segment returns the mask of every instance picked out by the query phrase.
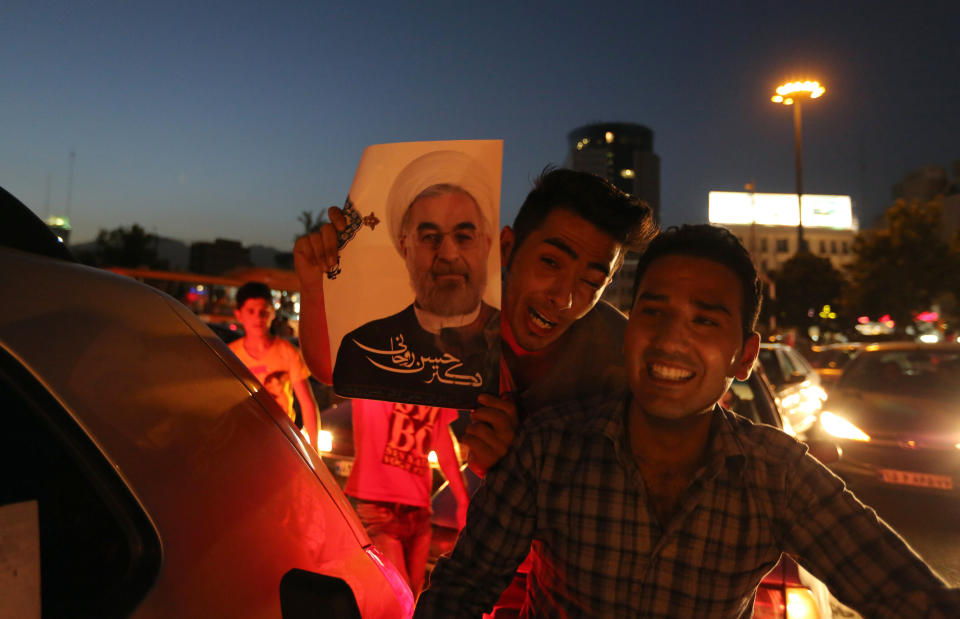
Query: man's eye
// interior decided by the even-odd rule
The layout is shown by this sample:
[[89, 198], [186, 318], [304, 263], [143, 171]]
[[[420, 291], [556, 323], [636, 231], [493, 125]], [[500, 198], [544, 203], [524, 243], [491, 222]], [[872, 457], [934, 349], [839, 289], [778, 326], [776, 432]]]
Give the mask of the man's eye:
[[424, 243], [433, 244], [439, 244], [440, 240], [440, 235], [436, 233], [427, 233], [420, 236], [420, 240]]
[[659, 308], [648, 306], [640, 308], [640, 313], [649, 316], [658, 316], [661, 312]]
[[556, 268], [559, 267], [559, 263], [551, 257], [547, 256], [542, 256], [540, 259], [543, 263], [552, 268]]
[[602, 283], [597, 282], [586, 279], [580, 280], [593, 290], [598, 290], [602, 287]]
[[461, 245], [467, 245], [473, 243], [476, 237], [472, 234], [467, 232], [456, 233], [456, 242]]
[[708, 318], [704, 316], [699, 316], [694, 319], [694, 323], [709, 326], [716, 326], [719, 324], [712, 319]]

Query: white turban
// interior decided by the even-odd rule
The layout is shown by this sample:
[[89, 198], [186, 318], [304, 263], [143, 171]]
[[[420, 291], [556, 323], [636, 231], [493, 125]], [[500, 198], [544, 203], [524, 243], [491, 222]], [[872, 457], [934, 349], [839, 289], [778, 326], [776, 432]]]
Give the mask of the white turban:
[[432, 186], [444, 184], [456, 186], [468, 193], [476, 202], [484, 221], [484, 233], [490, 238], [490, 222], [494, 220], [494, 200], [489, 175], [475, 159], [460, 151], [443, 150], [430, 152], [415, 159], [404, 167], [393, 182], [386, 201], [387, 223], [392, 240], [399, 253], [402, 222], [407, 209], [422, 192]]

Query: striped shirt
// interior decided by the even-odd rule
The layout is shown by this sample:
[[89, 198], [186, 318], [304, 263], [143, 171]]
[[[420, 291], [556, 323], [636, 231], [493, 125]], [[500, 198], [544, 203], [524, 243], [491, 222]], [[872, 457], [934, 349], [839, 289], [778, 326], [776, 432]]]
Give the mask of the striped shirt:
[[826, 583], [837, 598], [870, 617], [960, 617], [960, 590], [951, 590], [875, 513], [852, 496], [841, 480], [806, 452], [806, 446], [773, 427], [754, 423], [718, 407], [713, 412], [709, 453], [666, 527], [657, 521], [626, 437], [627, 398], [609, 398], [567, 403], [532, 417], [517, 436], [509, 454], [491, 470], [470, 503], [467, 523], [450, 557], [440, 559], [431, 577], [431, 587], [421, 597], [414, 617], [476, 617], [490, 609], [533, 544], [535, 555], [521, 617], [750, 617], [758, 583], [786, 552]]

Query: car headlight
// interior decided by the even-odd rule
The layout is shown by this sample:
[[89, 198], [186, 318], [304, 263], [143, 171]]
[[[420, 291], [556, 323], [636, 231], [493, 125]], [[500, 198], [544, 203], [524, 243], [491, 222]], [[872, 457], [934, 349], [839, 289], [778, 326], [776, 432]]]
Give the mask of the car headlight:
[[786, 615], [787, 619], [820, 619], [820, 613], [817, 607], [816, 600], [811, 590], [805, 587], [786, 587]]
[[847, 419], [830, 411], [823, 411], [820, 416], [821, 425], [826, 432], [834, 437], [861, 441], [870, 441], [872, 438]]

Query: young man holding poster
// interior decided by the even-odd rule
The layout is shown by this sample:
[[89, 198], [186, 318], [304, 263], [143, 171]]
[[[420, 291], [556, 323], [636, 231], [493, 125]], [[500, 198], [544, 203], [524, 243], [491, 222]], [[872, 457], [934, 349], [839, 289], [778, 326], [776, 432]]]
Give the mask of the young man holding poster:
[[480, 475], [505, 453], [518, 423], [529, 413], [552, 403], [615, 389], [624, 381], [621, 349], [626, 316], [599, 299], [621, 265], [627, 251], [641, 251], [657, 231], [649, 208], [600, 178], [587, 173], [558, 169], [543, 173], [521, 207], [512, 227], [505, 227], [501, 233], [501, 259], [506, 268], [503, 283], [501, 332], [504, 362], [500, 369], [504, 398], [480, 397], [483, 405], [474, 412], [464, 440], [470, 447], [471, 468]]

